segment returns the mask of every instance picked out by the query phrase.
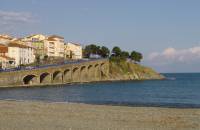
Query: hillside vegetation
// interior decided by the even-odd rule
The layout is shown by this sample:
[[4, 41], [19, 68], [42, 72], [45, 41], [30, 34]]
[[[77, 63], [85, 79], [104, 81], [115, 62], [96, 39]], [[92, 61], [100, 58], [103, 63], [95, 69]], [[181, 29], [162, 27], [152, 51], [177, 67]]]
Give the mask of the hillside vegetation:
[[114, 46], [111, 52], [110, 49], [104, 46], [99, 46], [94, 44], [90, 44], [85, 47], [83, 51], [83, 55], [85, 58], [89, 58], [94, 55], [95, 56], [101, 57], [104, 58], [109, 58], [110, 60], [110, 72], [108, 78], [108, 80], [139, 80], [158, 79], [163, 79], [164, 77], [156, 72], [152, 69], [147, 67], [145, 67], [139, 64], [143, 58], [143, 57], [142, 53], [139, 52], [134, 50], [130, 52], [129, 52], [125, 50], [121, 50], [121, 48], [117, 46]]
[[165, 77], [160, 74], [156, 72], [152, 69], [148, 67], [143, 66], [139, 64], [134, 63], [130, 61], [121, 60], [117, 61], [113, 60], [110, 60], [110, 74], [109, 76], [111, 80], [143, 80], [158, 79], [162, 79]]

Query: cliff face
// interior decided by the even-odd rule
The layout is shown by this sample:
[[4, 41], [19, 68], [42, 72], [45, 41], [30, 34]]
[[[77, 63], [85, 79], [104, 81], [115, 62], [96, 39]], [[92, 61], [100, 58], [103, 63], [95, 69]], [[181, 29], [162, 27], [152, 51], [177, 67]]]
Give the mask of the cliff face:
[[126, 61], [120, 61], [116, 62], [114, 61], [110, 61], [110, 72], [109, 74], [110, 80], [142, 80], [159, 79], [164, 79], [164, 76], [156, 72], [152, 69], [147, 67], [145, 67], [141, 65]]

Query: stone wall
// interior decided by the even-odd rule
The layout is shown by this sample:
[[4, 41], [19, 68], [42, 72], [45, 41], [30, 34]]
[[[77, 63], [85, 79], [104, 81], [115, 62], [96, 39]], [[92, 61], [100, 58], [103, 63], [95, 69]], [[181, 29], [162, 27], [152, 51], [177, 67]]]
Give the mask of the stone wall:
[[88, 82], [104, 80], [108, 78], [109, 74], [109, 63], [108, 59], [98, 59], [100, 60], [85, 61], [74, 63], [66, 64], [58, 66], [42, 68], [30, 70], [26, 70], [7, 72], [0, 72], [0, 87], [7, 87], [22, 86], [41, 85], [62, 84], [69, 83], [84, 82]]

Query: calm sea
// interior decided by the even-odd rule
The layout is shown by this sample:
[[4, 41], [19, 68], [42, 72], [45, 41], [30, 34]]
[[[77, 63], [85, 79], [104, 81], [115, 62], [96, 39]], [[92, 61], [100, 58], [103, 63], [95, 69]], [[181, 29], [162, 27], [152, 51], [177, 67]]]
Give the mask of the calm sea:
[[183, 73], [179, 74], [163, 74], [168, 78], [165, 80], [137, 81], [111, 82], [91, 83], [85, 84], [63, 85], [49, 87], [15, 88], [4, 88], [0, 89], [0, 99], [28, 100], [34, 100], [54, 102], [78, 102], [92, 104], [122, 105], [131, 106], [149, 106], [168, 107], [191, 108], [200, 108], [200, 73]]

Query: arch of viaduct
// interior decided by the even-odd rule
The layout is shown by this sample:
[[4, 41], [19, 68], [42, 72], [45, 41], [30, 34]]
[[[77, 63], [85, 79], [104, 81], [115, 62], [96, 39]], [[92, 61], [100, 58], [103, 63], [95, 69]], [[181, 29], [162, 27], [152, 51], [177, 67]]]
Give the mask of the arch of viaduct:
[[109, 70], [109, 61], [106, 59], [98, 59], [100, 60], [87, 61], [61, 65], [52, 67], [40, 68], [32, 70], [26, 70], [7, 72], [1, 72], [0, 75], [0, 86], [7, 86], [11, 85], [16, 86], [24, 85], [26, 86], [31, 85], [35, 85], [56, 84], [72, 83], [81, 82], [88, 82], [104, 80], [104, 79], [108, 78]]

